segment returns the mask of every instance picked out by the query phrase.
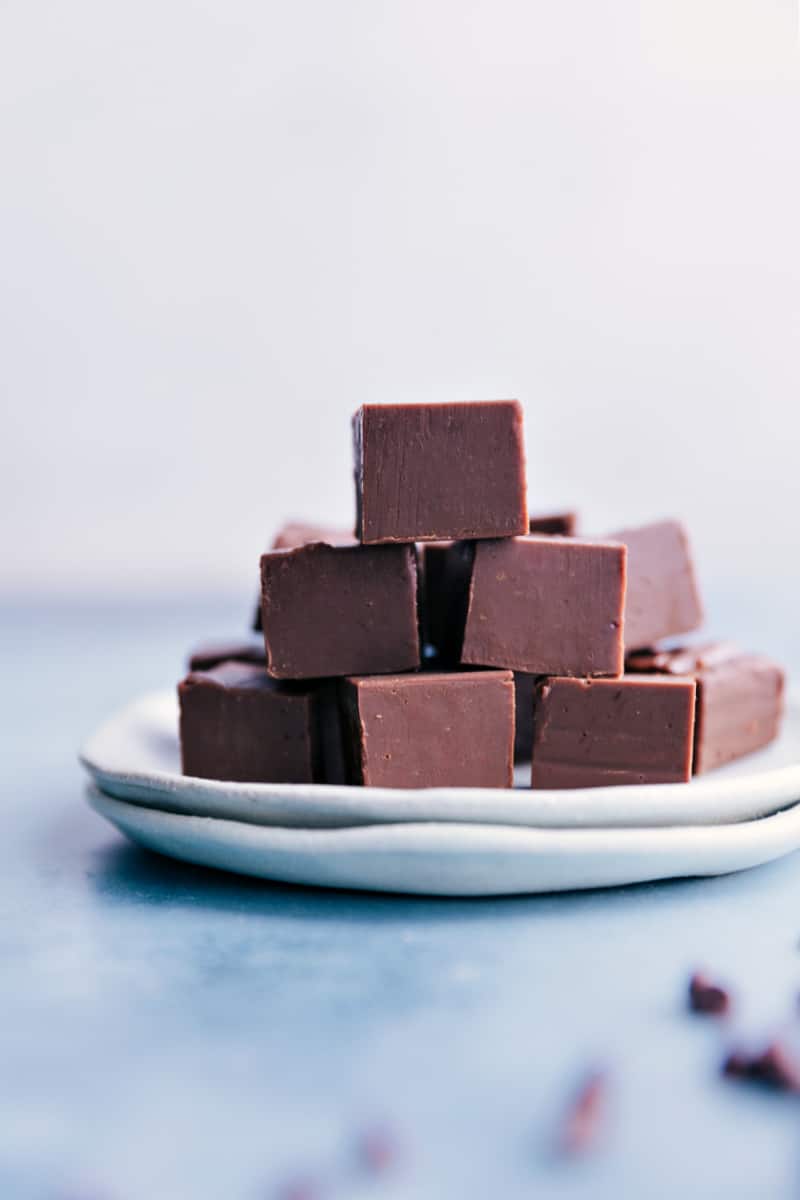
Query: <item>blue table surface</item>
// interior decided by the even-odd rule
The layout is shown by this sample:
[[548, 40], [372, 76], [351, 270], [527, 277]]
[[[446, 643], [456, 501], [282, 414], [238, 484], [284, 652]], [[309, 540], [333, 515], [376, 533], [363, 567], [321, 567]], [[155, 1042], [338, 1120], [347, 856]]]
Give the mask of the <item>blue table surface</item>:
[[[248, 604], [191, 598], [156, 602], [9, 601], [0, 611], [3, 712], [0, 1004], [0, 1197], [5, 1200], [266, 1200], [291, 1197], [481, 1198], [554, 1197], [796, 1196], [800, 1190], [800, 1101], [721, 1079], [718, 1067], [726, 1047], [738, 1038], [755, 1044], [777, 1032], [800, 1047], [800, 860], [796, 855], [737, 876], [552, 896], [478, 900], [424, 899], [276, 886], [176, 863], [135, 848], [88, 808], [76, 748], [99, 721], [139, 692], [174, 683], [191, 642], [234, 630]], [[755, 597], [755, 583], [714, 596], [717, 627], [800, 664], [791, 597]], [[561, 1113], [585, 1072], [596, 1064], [608, 1071], [608, 1106], [597, 1148], [577, 1161], [554, 1152]], [[736, 1014], [728, 1024], [690, 1016], [684, 1003], [688, 973], [700, 964], [732, 985]], [[386, 1170], [367, 1170], [358, 1148], [380, 1130], [394, 1150]]]

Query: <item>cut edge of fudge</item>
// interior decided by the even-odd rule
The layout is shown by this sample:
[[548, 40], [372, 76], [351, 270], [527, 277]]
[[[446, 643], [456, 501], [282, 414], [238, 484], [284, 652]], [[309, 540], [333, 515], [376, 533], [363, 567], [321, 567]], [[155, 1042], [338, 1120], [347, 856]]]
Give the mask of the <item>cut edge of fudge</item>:
[[[536, 682], [530, 786], [535, 789], [557, 789], [688, 782], [692, 772], [696, 693], [696, 683], [692, 677], [631, 674], [616, 679], [602, 678], [547, 677]], [[613, 708], [626, 692], [637, 703], [631, 714]], [[659, 697], [667, 701], [662, 715], [642, 707], [648, 692], [652, 692], [651, 703], [655, 706]], [[581, 702], [606, 700], [606, 709], [581, 711]], [[675, 734], [672, 758], [664, 729]], [[652, 739], [648, 739], [649, 730], [640, 723], [646, 719], [652, 722]], [[565, 719], [572, 717], [572, 728]], [[648, 746], [653, 753], [648, 761]]]
[[[320, 742], [317, 733], [317, 688], [311, 684], [285, 684], [270, 678], [264, 667], [238, 661], [224, 661], [211, 669], [190, 671], [177, 686], [180, 714], [179, 725], [182, 773], [189, 777], [237, 783], [321, 782], [324, 774]], [[248, 729], [260, 729], [261, 717], [257, 710], [259, 695], [263, 700], [265, 713], [269, 711], [271, 701], [284, 704], [291, 717], [281, 735], [280, 744], [273, 757], [274, 766], [267, 766], [267, 742], [264, 737], [256, 738]], [[290, 767], [288, 757], [292, 741], [296, 741], [297, 762]], [[278, 722], [272, 713], [272, 721], [264, 724], [273, 732]], [[212, 770], [215, 757], [218, 766]]]
[[672, 517], [616, 531], [611, 537], [628, 547], [628, 581], [625, 616], [625, 651], [631, 652], [667, 638], [679, 637], [698, 630], [704, 622], [703, 603], [689, 534], [683, 522]]
[[[476, 541], [470, 577], [461, 658], [461, 664], [492, 667], [537, 676], [620, 677], [624, 669], [624, 622], [627, 552], [625, 544], [608, 540], [547, 535], [526, 535], [521, 537]], [[570, 591], [559, 556], [571, 559], [581, 555], [608, 559], [608, 612], [588, 619], [584, 592], [576, 593], [573, 608], [574, 627], [571, 633], [563, 624], [565, 596], [561, 594], [557, 610], [553, 607], [557, 584], [565, 595]], [[549, 566], [514, 564], [513, 556], [527, 554], [536, 547], [554, 562]], [[527, 648], [508, 639], [504, 648], [500, 643], [501, 630], [528, 628]], [[499, 596], [505, 593], [506, 611], [502, 620], [496, 611], [488, 614], [481, 610], [492, 607], [491, 590]], [[598, 643], [598, 651], [578, 652], [576, 631], [588, 641], [592, 635]], [[515, 588], [513, 572], [530, 574], [527, 594], [521, 580]], [[475, 595], [489, 587], [489, 597]], [[554, 581], [546, 588], [548, 571]], [[599, 650], [601, 662], [594, 661]]]
[[[262, 631], [264, 638], [268, 674], [273, 678], [286, 681], [325, 678], [339, 678], [354, 674], [390, 674], [419, 670], [422, 659], [418, 558], [415, 543], [369, 546], [357, 543], [342, 545], [314, 542], [299, 547], [270, 551], [261, 556]], [[307, 616], [318, 593], [329, 635], [328, 646], [335, 645], [326, 661], [322, 651], [301, 667], [302, 654], [295, 654], [294, 666], [289, 661], [285, 631], [276, 632], [279, 624], [286, 625], [288, 609], [278, 581], [279, 565], [306, 562], [318, 559], [321, 578], [296, 601], [298, 620]], [[341, 572], [355, 597], [352, 613], [354, 619], [348, 625], [351, 609], [336, 618], [330, 575], [321, 570], [325, 559], [330, 566], [338, 560], [352, 565]], [[398, 615], [394, 645], [388, 637], [388, 610], [392, 604], [379, 594], [381, 586], [394, 596]], [[346, 663], [342, 645], [348, 630], [360, 631], [361, 643], [354, 635], [351, 661]], [[358, 563], [363, 575], [361, 586], [357, 587], [353, 563]], [[382, 582], [379, 566], [388, 572]], [[283, 634], [284, 649], [279, 649]]]
[[[501, 670], [437, 670], [423, 673], [348, 677], [340, 681], [340, 703], [347, 782], [357, 786], [401, 788], [446, 786], [477, 787], [513, 787], [514, 701], [512, 672]], [[458, 712], [457, 697], [446, 693], [455, 687], [462, 698], [471, 692], [480, 705], [482, 689], [491, 699], [480, 722], [480, 712], [472, 718], [468, 746], [477, 750], [472, 762], [464, 763], [465, 754], [455, 758], [446, 736], [454, 730], [431, 719], [426, 704], [417, 718], [417, 737], [411, 746], [404, 745], [415, 721], [414, 692], [434, 692], [424, 699], [444, 709], [451, 718]], [[397, 760], [392, 741], [392, 707], [402, 714], [400, 745], [408, 753], [405, 762]], [[488, 718], [494, 717], [497, 723], [494, 734], [503, 741], [494, 746], [486, 744]], [[386, 712], [365, 712], [371, 701], [380, 705], [384, 697]], [[440, 762], [428, 763], [427, 758], [438, 750], [441, 754]], [[394, 764], [382, 773], [383, 759]], [[398, 707], [396, 695], [406, 693]], [[387, 739], [379, 745], [375, 744], [381, 734]], [[485, 782], [494, 772], [496, 776], [491, 782]]]
[[699, 775], [765, 748], [779, 736], [785, 707], [786, 673], [780, 665], [766, 655], [745, 651], [729, 640], [635, 651], [627, 656], [627, 670], [638, 677], [687, 675], [697, 679], [697, 712], [695, 730], [694, 773]]
[[[469, 402], [362, 404], [352, 416], [356, 501], [356, 537], [366, 545], [508, 537], [529, 532], [524, 415], [521, 403], [514, 398]], [[382, 508], [377, 497], [368, 493], [379, 485], [371, 478], [371, 471], [380, 472], [369, 463], [370, 421], [413, 415], [423, 420], [425, 414], [440, 414], [448, 411], [464, 419], [476, 421], [481, 412], [507, 410], [509, 414], [509, 448], [514, 457], [513, 513], [509, 497], [509, 515], [504, 521], [497, 515], [498, 499], [470, 518], [464, 512], [457, 519], [450, 514], [439, 516], [440, 528], [432, 528], [437, 520], [430, 516], [427, 528], [419, 510], [436, 504], [426, 493], [424, 481], [414, 480], [409, 488], [409, 478], [414, 464], [403, 458], [407, 446], [400, 442], [397, 484], [384, 508], [393, 512], [392, 517], [381, 517]], [[441, 460], [458, 462], [458, 480], [464, 493], [471, 477], [460, 465], [464, 456], [463, 448], [448, 447]], [[404, 490], [417, 497], [412, 516], [404, 520], [401, 514]], [[419, 446], [442, 435], [427, 430], [414, 432], [410, 439]], [[497, 487], [497, 479], [506, 481], [510, 467], [492, 463], [495, 468], [493, 485]], [[475, 445], [483, 448], [483, 439], [475, 438]], [[436, 479], [443, 473], [440, 465]]]

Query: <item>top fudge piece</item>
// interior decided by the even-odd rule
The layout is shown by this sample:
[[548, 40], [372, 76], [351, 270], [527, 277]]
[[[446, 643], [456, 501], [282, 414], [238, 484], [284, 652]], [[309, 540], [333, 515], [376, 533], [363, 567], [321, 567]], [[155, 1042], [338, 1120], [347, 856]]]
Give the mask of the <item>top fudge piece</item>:
[[695, 630], [702, 624], [703, 612], [686, 530], [679, 522], [670, 520], [621, 531], [612, 535], [614, 541], [624, 542], [628, 549], [628, 574], [625, 616], [625, 649], [632, 650], [646, 647], [663, 638], [677, 636]]
[[418, 405], [364, 405], [353, 418], [357, 504], [357, 535], [364, 544], [374, 543], [505, 537], [528, 532], [522, 408], [517, 401]]
[[766, 657], [744, 652], [730, 643], [718, 642], [703, 645], [637, 652], [628, 656], [626, 670], [636, 673], [691, 676], [697, 682], [697, 709], [695, 729], [694, 772], [700, 773], [732, 761], [766, 746], [776, 738], [779, 732], [783, 713], [785, 678], [783, 670]]
[[275, 678], [291, 679], [399, 672], [418, 668], [421, 661], [418, 628], [416, 555], [413, 545], [383, 546], [330, 546], [320, 542], [295, 549], [269, 552], [261, 557], [262, 599], [262, 621], [269, 674]]
[[461, 661], [467, 664], [503, 667], [529, 674], [571, 676], [619, 676], [623, 668], [623, 619], [626, 553], [624, 545], [573, 538], [531, 536], [476, 543]]

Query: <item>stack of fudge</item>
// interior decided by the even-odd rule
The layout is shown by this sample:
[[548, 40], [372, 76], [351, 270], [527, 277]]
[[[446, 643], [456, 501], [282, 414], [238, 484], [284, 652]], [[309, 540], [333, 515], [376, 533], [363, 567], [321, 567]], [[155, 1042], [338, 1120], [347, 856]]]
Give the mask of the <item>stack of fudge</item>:
[[190, 658], [190, 673], [179, 685], [182, 765], [187, 776], [240, 782], [325, 783], [414, 788], [441, 786], [511, 787], [516, 763], [530, 763], [532, 788], [560, 788], [683, 781], [767, 745], [778, 734], [782, 713], [785, 675], [777, 664], [724, 643], [674, 644], [702, 624], [702, 608], [687, 534], [677, 521], [663, 521], [598, 539], [577, 535], [574, 513], [532, 516], [528, 512], [522, 410], [515, 400], [466, 404], [363, 406], [353, 420], [356, 497], [355, 534], [317, 526], [286, 524], [261, 559], [261, 591], [255, 624], [261, 640], [200, 648]]

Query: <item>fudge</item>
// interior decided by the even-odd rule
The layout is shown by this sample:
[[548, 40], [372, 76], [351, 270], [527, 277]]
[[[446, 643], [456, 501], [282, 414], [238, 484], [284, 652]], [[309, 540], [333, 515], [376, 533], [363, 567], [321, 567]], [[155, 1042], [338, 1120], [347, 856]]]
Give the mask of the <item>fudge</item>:
[[183, 774], [200, 778], [242, 782], [281, 782], [304, 783], [321, 780], [324, 776], [322, 746], [317, 732], [320, 720], [318, 690], [315, 686], [281, 685], [270, 679], [264, 668], [246, 663], [225, 662], [210, 670], [191, 672], [178, 686], [180, 709], [180, 734]]
[[[474, 542], [446, 540], [420, 543], [419, 548], [421, 576], [420, 592], [423, 635], [424, 642], [435, 651], [436, 661], [444, 665], [454, 665], [459, 662], [462, 645], [474, 551]], [[574, 512], [532, 515], [529, 522], [531, 532], [550, 535], [574, 536], [577, 516]]]
[[512, 673], [505, 671], [484, 671], [350, 678], [342, 683], [342, 714], [348, 782], [369, 786], [407, 788], [450, 786], [507, 788], [513, 785], [514, 702]]
[[475, 403], [364, 405], [353, 418], [357, 512], [357, 535], [364, 544], [505, 537], [528, 532], [522, 408], [516, 400]]
[[191, 652], [188, 665], [190, 671], [207, 671], [226, 661], [254, 664], [263, 667], [267, 664], [263, 640], [246, 641], [211, 642], [199, 645]]
[[[270, 546], [271, 550], [290, 549], [316, 542], [323, 542], [330, 545], [348, 545], [357, 544], [353, 532], [304, 522], [291, 521], [285, 523], [277, 532]], [[261, 601], [259, 597], [255, 610], [252, 627], [257, 633], [262, 631]]]
[[393, 673], [420, 667], [420, 643], [418, 625], [416, 554], [413, 545], [381, 546], [336, 546], [314, 543], [294, 549], [269, 552], [261, 557], [262, 599], [262, 622], [269, 675], [275, 678], [288, 679]]
[[694, 754], [694, 772], [699, 773], [722, 765], [768, 745], [779, 734], [784, 704], [785, 676], [781, 668], [764, 656], [744, 652], [729, 643], [719, 642], [695, 646], [637, 652], [628, 657], [626, 669], [632, 673], [692, 676], [697, 681], [697, 707]]
[[464, 664], [500, 667], [538, 675], [619, 676], [623, 668], [623, 618], [626, 552], [624, 545], [573, 538], [530, 536], [476, 543], [461, 660]]
[[577, 514], [573, 511], [566, 511], [560, 513], [532, 515], [529, 521], [529, 532], [535, 534], [542, 534], [568, 536], [574, 536], [577, 528]]
[[648, 647], [662, 638], [675, 637], [695, 630], [702, 624], [703, 612], [688, 539], [685, 529], [679, 522], [669, 520], [620, 531], [612, 536], [615, 541], [623, 542], [628, 547], [628, 568], [625, 616], [625, 651]]
[[686, 782], [691, 777], [696, 683], [691, 678], [647, 676], [624, 676], [617, 680], [595, 679], [551, 678], [538, 682], [535, 698], [531, 788], [555, 789], [650, 783]]

